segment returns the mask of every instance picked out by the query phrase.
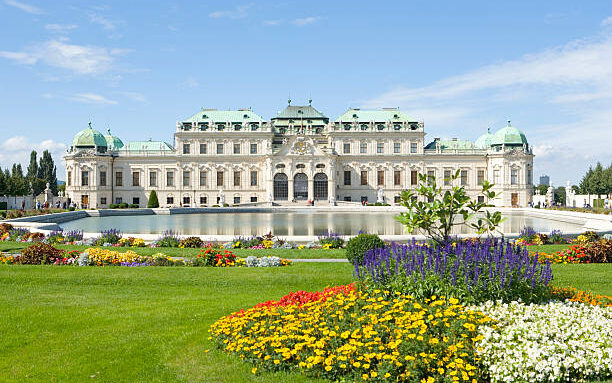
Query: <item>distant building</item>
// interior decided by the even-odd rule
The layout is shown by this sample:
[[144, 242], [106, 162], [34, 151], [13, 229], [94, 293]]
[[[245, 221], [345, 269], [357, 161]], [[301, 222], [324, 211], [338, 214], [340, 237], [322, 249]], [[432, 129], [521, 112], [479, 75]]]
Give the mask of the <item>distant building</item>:
[[[424, 125], [397, 109], [368, 110], [350, 109], [333, 121], [309, 104], [299, 106], [290, 105], [268, 121], [249, 109], [227, 110], [202, 109], [190, 117], [177, 123], [173, 145], [160, 141], [140, 141], [124, 143], [109, 132], [106, 136], [90, 127], [78, 133], [66, 155], [67, 196], [79, 205], [96, 208], [107, 208], [112, 203], [127, 203], [145, 207], [151, 190], [156, 190], [161, 207], [217, 205], [224, 202], [235, 204], [316, 199], [323, 201], [377, 201], [380, 195], [390, 203], [398, 203], [401, 191], [417, 187], [419, 173], [435, 176], [443, 190], [456, 185], [465, 186], [470, 196], [476, 197], [485, 179], [495, 184], [494, 191], [503, 193], [494, 203], [499, 206], [526, 206], [532, 199], [532, 175], [533, 155], [524, 133], [509, 124], [493, 134], [486, 133], [473, 142], [458, 139], [425, 141]], [[458, 170], [461, 177], [453, 182], [446, 180]]]
[[550, 177], [546, 175], [542, 175], [544, 176], [540, 176], [539, 183], [541, 185], [551, 186], [550, 185]]

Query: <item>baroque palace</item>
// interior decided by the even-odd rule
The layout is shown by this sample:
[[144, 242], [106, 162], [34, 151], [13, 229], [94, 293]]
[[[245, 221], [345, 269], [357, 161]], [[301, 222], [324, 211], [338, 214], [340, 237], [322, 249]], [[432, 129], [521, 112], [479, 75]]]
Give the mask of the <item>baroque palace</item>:
[[435, 176], [441, 187], [451, 187], [450, 175], [459, 170], [460, 176], [455, 182], [466, 187], [469, 193], [476, 196], [484, 179], [493, 182], [501, 197], [493, 202], [498, 206], [526, 206], [532, 199], [533, 154], [524, 134], [510, 124], [491, 135], [490, 130], [473, 142], [459, 139], [443, 140], [435, 138], [426, 144], [424, 125], [394, 107], [377, 110], [350, 109], [333, 121], [313, 107], [310, 100], [306, 106], [291, 105], [290, 99], [288, 106], [268, 121], [249, 109], [227, 110], [203, 109], [176, 125], [173, 145], [162, 141], [138, 141], [125, 143], [109, 132], [105, 136], [90, 126], [76, 135], [65, 157], [67, 178], [66, 195], [79, 206], [94, 208], [107, 208], [111, 204], [126, 203], [146, 207], [150, 191], [155, 190], [161, 207], [201, 207], [227, 204], [286, 203], [303, 200], [312, 200], [335, 204], [339, 201], [398, 203], [401, 191], [416, 186], [419, 173]]

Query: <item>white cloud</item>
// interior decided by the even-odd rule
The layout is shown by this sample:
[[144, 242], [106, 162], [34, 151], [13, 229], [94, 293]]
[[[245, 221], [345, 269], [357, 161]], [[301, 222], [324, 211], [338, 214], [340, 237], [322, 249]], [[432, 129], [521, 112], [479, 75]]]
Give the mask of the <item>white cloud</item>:
[[593, 38], [569, 42], [565, 45], [526, 55], [520, 58], [483, 67], [459, 75], [443, 78], [428, 85], [417, 87], [398, 87], [362, 103], [362, 107], [376, 107], [399, 106], [418, 119], [424, 119], [429, 138], [449, 133], [459, 134], [468, 139], [474, 139], [490, 125], [495, 129], [501, 127], [506, 117], [515, 116], [519, 119], [518, 127], [525, 132], [536, 156], [534, 167], [536, 172], [547, 173], [557, 181], [571, 179], [576, 183], [588, 167], [588, 163], [598, 159], [605, 163], [612, 161], [612, 152], [609, 148], [612, 136], [612, 35], [609, 30], [603, 30], [601, 34]]
[[72, 30], [77, 28], [78, 26], [75, 24], [46, 24], [45, 27], [47, 30], [58, 33], [65, 33]]
[[231, 10], [222, 10], [216, 11], [209, 13], [209, 17], [214, 18], [220, 18], [239, 19], [247, 17], [247, 11], [252, 5], [240, 5]]
[[5, 4], [19, 9], [25, 12], [32, 14], [41, 14], [43, 13], [41, 9], [35, 6], [34, 6], [20, 2], [13, 0], [4, 0]]
[[33, 65], [39, 62], [42, 62], [50, 66], [65, 69], [81, 75], [94, 75], [104, 73], [111, 69], [117, 56], [126, 54], [130, 50], [120, 49], [109, 49], [104, 47], [70, 44], [64, 39], [54, 39], [26, 48], [20, 52], [0, 51], [0, 56], [26, 65]]
[[117, 22], [112, 21], [108, 19], [102, 15], [97, 13], [90, 13], [89, 15], [89, 19], [91, 23], [100, 25], [106, 30], [115, 30], [117, 25]]
[[134, 102], [146, 102], [146, 98], [141, 94], [136, 92], [119, 92], [119, 94], [120, 94]]
[[37, 143], [29, 141], [25, 136], [13, 136], [0, 143], [0, 167], [4, 168], [12, 166], [13, 163], [21, 163], [24, 171], [29, 162], [30, 152], [36, 149], [39, 160], [44, 150], [49, 150], [57, 168], [58, 176], [61, 179], [65, 173], [64, 161], [63, 157], [67, 148], [66, 144], [49, 139]]
[[292, 24], [296, 26], [305, 26], [316, 22], [320, 20], [322, 18], [318, 17], [314, 17], [310, 16], [311, 17], [299, 18], [295, 19], [291, 21]]
[[276, 26], [281, 24], [282, 22], [282, 20], [267, 20], [262, 23], [265, 25], [272, 26]]
[[72, 100], [77, 102], [93, 104], [103, 104], [114, 105], [118, 102], [105, 98], [104, 96], [92, 93], [79, 93], [71, 97]]

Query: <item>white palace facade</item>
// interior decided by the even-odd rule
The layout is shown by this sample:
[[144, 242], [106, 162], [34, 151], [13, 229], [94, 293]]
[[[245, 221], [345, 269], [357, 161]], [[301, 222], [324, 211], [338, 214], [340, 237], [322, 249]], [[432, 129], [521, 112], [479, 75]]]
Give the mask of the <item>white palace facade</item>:
[[480, 192], [482, 181], [487, 180], [495, 184], [494, 190], [503, 193], [494, 203], [499, 206], [525, 206], [532, 200], [533, 154], [524, 134], [509, 124], [492, 135], [489, 131], [474, 142], [459, 139], [443, 140], [435, 138], [426, 144], [424, 125], [394, 107], [377, 110], [349, 109], [333, 122], [311, 105], [293, 105], [289, 105], [268, 121], [249, 109], [227, 110], [203, 109], [176, 125], [173, 144], [160, 141], [140, 141], [123, 143], [119, 138], [110, 134], [104, 135], [90, 126], [77, 134], [66, 155], [66, 195], [79, 206], [94, 208], [108, 208], [112, 204], [124, 203], [146, 207], [150, 192], [155, 189], [161, 207], [201, 207], [227, 204], [234, 205], [269, 203], [281, 204], [311, 200], [335, 204], [339, 201], [374, 202], [381, 199], [392, 205], [398, 202], [401, 191], [416, 187], [418, 173], [434, 175], [442, 188], [451, 187], [448, 177], [459, 169], [460, 177], [454, 182], [464, 186], [474, 197]]

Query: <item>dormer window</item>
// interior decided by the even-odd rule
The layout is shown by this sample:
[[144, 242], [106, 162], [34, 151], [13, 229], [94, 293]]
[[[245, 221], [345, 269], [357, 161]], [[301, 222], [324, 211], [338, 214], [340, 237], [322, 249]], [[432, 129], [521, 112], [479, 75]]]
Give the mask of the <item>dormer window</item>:
[[234, 130], [237, 131], [241, 130], [242, 126], [241, 124], [235, 124], [234, 126]]
[[200, 130], [204, 131], [208, 129], [208, 123], [201, 123], [200, 126]]
[[356, 119], [357, 118], [358, 118], [357, 114], [353, 114], [352, 117]]
[[394, 126], [394, 130], [396, 130], [396, 131], [401, 129], [401, 125], [399, 124], [395, 124]]
[[362, 124], [360, 128], [361, 128], [362, 131], [364, 131], [368, 129], [368, 125], [366, 124]]
[[393, 118], [397, 118], [395, 119], [399, 118], [398, 114], [394, 114]]
[[294, 123], [294, 120], [290, 119], [289, 122], [290, 123]]
[[417, 130], [418, 126], [417, 124], [411, 124], [410, 127], [411, 130]]
[[344, 130], [348, 131], [349, 130], [351, 129], [351, 125], [349, 124], [344, 124]]
[[379, 131], [384, 130], [385, 126], [386, 125], [380, 124], [379, 125], [378, 123], [377, 128]]
[[250, 125], [251, 131], [256, 131], [258, 129], [258, 125], [256, 124], [252, 124]]
[[217, 124], [217, 130], [219, 131], [223, 131], [224, 129], [224, 124]]
[[209, 117], [205, 114], [203, 114], [202, 117], [202, 119], [206, 119]]
[[243, 117], [244, 118], [246, 119], [249, 118], [248, 114], [244, 114]]

